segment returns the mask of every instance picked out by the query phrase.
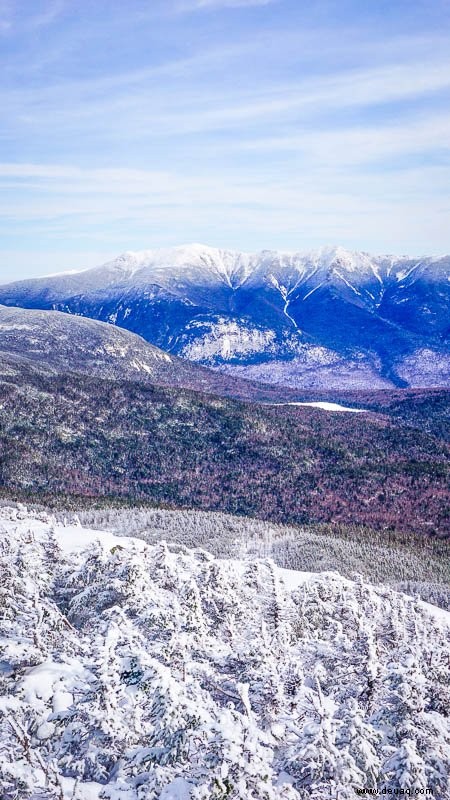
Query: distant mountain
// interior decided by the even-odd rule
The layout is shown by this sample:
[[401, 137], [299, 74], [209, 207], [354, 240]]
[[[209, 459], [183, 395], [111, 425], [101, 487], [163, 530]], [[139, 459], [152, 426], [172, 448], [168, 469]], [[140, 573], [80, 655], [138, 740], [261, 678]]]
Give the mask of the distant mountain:
[[450, 358], [448, 352], [450, 309], [450, 256], [417, 258], [372, 255], [328, 247], [305, 254], [264, 251], [252, 255], [198, 245], [191, 245], [172, 249], [129, 252], [98, 268], [13, 283], [0, 287], [0, 302], [10, 306], [60, 310], [108, 322], [133, 331], [160, 348], [193, 361], [259, 380], [300, 388], [378, 388], [447, 385], [450, 374]]

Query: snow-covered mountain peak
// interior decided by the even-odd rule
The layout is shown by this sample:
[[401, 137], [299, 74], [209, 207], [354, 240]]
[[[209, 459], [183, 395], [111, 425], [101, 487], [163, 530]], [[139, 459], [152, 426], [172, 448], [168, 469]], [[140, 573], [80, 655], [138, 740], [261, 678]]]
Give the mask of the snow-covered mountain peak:
[[263, 264], [278, 264], [281, 268], [295, 265], [299, 267], [307, 265], [328, 269], [336, 265], [353, 272], [365, 271], [375, 258], [364, 252], [346, 250], [341, 246], [325, 246], [311, 251], [289, 251], [263, 250], [255, 253], [213, 247], [197, 243], [192, 243], [169, 248], [146, 249], [139, 251], [126, 251], [115, 259], [94, 269], [103, 271], [118, 270], [133, 275], [139, 272], [144, 276], [149, 269], [167, 269], [201, 267], [229, 277], [243, 268], [247, 275], [256, 270]]
[[200, 243], [188, 243], [173, 247], [125, 251], [116, 258], [97, 267], [86, 270], [64, 272], [25, 282], [35, 285], [37, 281], [60, 287], [66, 286], [68, 291], [73, 287], [76, 293], [101, 290], [116, 285], [129, 284], [136, 286], [154, 282], [168, 287], [169, 282], [180, 280], [183, 285], [187, 282], [207, 285], [217, 281], [233, 289], [237, 289], [250, 278], [254, 286], [261, 280], [272, 281], [271, 277], [274, 273], [278, 283], [291, 288], [304, 277], [317, 276], [317, 280], [331, 280], [344, 274], [349, 281], [384, 281], [390, 277], [395, 279], [395, 268], [400, 265], [400, 281], [407, 265], [424, 264], [438, 273], [448, 268], [448, 257], [435, 257], [415, 259], [404, 256], [397, 258], [393, 256], [375, 256], [363, 251], [349, 250], [340, 245], [328, 245], [307, 251], [281, 251], [265, 249], [254, 253], [214, 247]]
[[199, 268], [230, 280], [232, 284], [244, 281], [253, 273], [262, 271], [263, 265], [273, 264], [282, 269], [295, 267], [300, 272], [313, 268], [322, 272], [336, 267], [346, 272], [366, 274], [371, 271], [371, 265], [377, 265], [386, 276], [398, 265], [409, 263], [424, 264], [439, 273], [448, 269], [449, 255], [422, 256], [416, 259], [406, 255], [373, 255], [365, 251], [352, 250], [336, 244], [306, 250], [277, 250], [267, 249], [251, 252], [215, 247], [201, 243], [195, 242], [171, 247], [155, 248], [139, 250], [127, 250], [113, 259], [93, 268], [58, 272], [27, 281], [25, 283], [45, 282], [49, 283], [82, 281], [89, 289], [93, 284], [106, 286], [119, 280], [133, 279], [138, 276], [144, 280], [156, 270], [182, 270], [187, 273], [190, 268]]
[[362, 251], [352, 251], [336, 245], [334, 246], [327, 246], [312, 252], [310, 256], [315, 265], [328, 272], [334, 272], [338, 270], [357, 275], [365, 275], [372, 270], [373, 264], [377, 262], [378, 258]]
[[170, 248], [161, 248], [138, 251], [127, 251], [113, 261], [103, 265], [96, 270], [105, 274], [119, 270], [134, 283], [156, 282], [166, 284], [168, 280], [176, 280], [208, 283], [215, 279], [232, 288], [239, 286], [250, 273], [252, 257], [248, 254], [225, 249], [220, 249], [197, 243], [193, 243]]
[[[277, 360], [286, 369], [308, 373], [308, 385], [316, 385], [304, 347], [313, 347], [315, 365], [317, 353], [326, 354], [327, 364], [343, 357], [350, 369], [345, 374], [344, 385], [405, 386], [401, 363], [408, 354], [433, 351], [428, 361], [433, 374], [432, 385], [442, 385], [446, 372], [446, 356], [441, 358], [448, 327], [450, 258], [415, 258], [373, 255], [331, 244], [308, 252], [263, 250], [251, 253], [193, 243], [174, 247], [125, 252], [101, 266], [83, 272], [19, 282], [0, 287], [0, 302], [10, 305], [61, 310], [96, 318], [132, 330], [161, 348], [209, 366], [254, 366], [256, 362]], [[273, 381], [272, 369], [267, 373], [256, 373], [251, 376]], [[365, 359], [364, 377], [359, 377], [361, 358]], [[359, 375], [354, 383], [354, 368]]]

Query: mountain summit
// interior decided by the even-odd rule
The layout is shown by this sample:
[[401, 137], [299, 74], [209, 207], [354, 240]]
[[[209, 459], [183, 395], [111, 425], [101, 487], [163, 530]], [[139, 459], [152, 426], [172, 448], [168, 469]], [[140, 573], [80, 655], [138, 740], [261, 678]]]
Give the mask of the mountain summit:
[[450, 306], [450, 256], [414, 258], [407, 256], [376, 256], [339, 247], [325, 247], [305, 253], [266, 251], [251, 254], [194, 244], [168, 249], [129, 251], [97, 268], [18, 282], [0, 287], [0, 304], [60, 310], [105, 321], [138, 333], [154, 345], [199, 363], [257, 379], [294, 387], [387, 388], [393, 386], [421, 386], [446, 385], [450, 372], [448, 349]]

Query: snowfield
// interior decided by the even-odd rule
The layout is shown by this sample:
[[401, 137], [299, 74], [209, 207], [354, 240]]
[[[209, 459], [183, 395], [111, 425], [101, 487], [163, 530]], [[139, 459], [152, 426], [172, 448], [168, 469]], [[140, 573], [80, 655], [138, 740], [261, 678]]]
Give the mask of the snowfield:
[[0, 509], [1, 607], [0, 646], [0, 795], [3, 800], [295, 800], [302, 798], [356, 798], [358, 788], [370, 788], [414, 795], [429, 787], [434, 798], [450, 798], [448, 759], [450, 745], [448, 652], [450, 613], [407, 596], [333, 573], [299, 573], [277, 568], [270, 559], [218, 560], [206, 552], [160, 542], [156, 544], [57, 522], [46, 514], [32, 513], [21, 507]]

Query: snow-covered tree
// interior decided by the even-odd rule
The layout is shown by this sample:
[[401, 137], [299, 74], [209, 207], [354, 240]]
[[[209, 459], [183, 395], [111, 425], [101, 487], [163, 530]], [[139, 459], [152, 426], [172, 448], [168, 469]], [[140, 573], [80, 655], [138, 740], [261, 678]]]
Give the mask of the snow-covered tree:
[[427, 786], [441, 799], [450, 796], [448, 777], [449, 726], [447, 713], [449, 614], [391, 590], [344, 578], [335, 573], [291, 575], [292, 589], [286, 589], [283, 575], [270, 559], [239, 561], [214, 558], [202, 550], [162, 542], [151, 544], [96, 532], [17, 509], [0, 510], [0, 796], [6, 800], [85, 800], [91, 795], [107, 800], [242, 800], [320, 800], [325, 797], [354, 800], [357, 788], [421, 790]]

